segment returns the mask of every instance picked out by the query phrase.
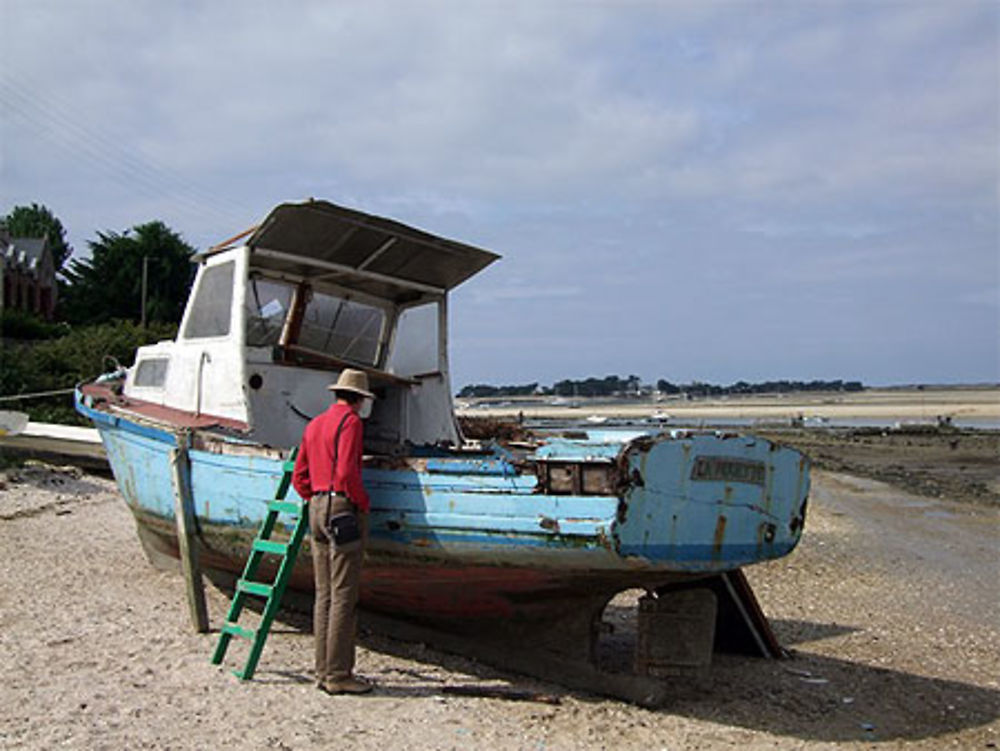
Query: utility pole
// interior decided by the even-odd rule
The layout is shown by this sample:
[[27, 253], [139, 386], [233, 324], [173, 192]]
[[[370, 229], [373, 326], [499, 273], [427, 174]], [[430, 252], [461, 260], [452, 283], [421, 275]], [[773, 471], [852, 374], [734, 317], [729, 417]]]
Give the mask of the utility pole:
[[146, 307], [147, 291], [148, 269], [148, 256], [143, 256], [142, 273], [141, 296], [141, 321], [140, 326], [144, 331], [146, 328]]

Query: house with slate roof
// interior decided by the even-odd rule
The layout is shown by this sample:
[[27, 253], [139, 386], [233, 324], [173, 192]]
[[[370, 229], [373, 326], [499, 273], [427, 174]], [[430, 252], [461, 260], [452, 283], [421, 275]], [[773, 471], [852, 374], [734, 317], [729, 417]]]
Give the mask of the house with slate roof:
[[15, 309], [35, 314], [47, 320], [53, 320], [56, 300], [55, 264], [46, 238], [31, 238], [11, 237], [7, 231], [0, 226], [0, 309]]

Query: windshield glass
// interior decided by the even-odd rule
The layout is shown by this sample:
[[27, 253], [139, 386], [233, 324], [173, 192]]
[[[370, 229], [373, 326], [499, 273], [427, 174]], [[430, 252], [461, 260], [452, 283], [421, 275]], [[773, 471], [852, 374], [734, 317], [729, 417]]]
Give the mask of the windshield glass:
[[230, 329], [231, 309], [235, 263], [230, 261], [205, 268], [200, 278], [196, 295], [190, 310], [184, 333], [186, 339], [192, 339], [223, 336], [228, 335]]
[[284, 321], [292, 299], [293, 287], [286, 283], [263, 279], [251, 279], [246, 302], [246, 346], [272, 346], [278, 344]]
[[408, 308], [402, 311], [398, 319], [393, 346], [388, 358], [386, 369], [398, 375], [409, 376], [433, 373], [439, 371], [439, 354], [438, 303], [432, 302], [420, 306]]
[[324, 293], [314, 292], [306, 308], [298, 341], [301, 346], [366, 365], [374, 365], [378, 354], [378, 347], [384, 323], [384, 313], [380, 308]]

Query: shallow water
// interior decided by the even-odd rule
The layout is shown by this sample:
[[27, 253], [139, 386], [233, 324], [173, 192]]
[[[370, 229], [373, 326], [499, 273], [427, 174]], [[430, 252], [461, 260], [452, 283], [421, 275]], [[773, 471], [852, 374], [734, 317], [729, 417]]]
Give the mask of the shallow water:
[[[685, 420], [680, 418], [663, 421], [611, 418], [597, 428], [585, 418], [564, 420], [542, 418], [525, 420], [525, 427], [538, 430], [585, 430], [589, 436], [606, 435], [608, 440], [629, 440], [622, 437], [622, 433], [637, 435], [656, 433], [675, 428], [711, 429], [728, 427], [747, 428], [762, 428], [791, 427], [787, 421], [766, 421], [754, 418], [704, 418]], [[845, 418], [817, 424], [806, 421], [805, 428], [877, 428], [892, 429], [900, 425], [923, 425], [934, 426], [932, 422], [917, 422], [895, 418], [878, 419], [864, 418]], [[1000, 420], [988, 419], [953, 419], [951, 426], [957, 429], [1000, 430]]]

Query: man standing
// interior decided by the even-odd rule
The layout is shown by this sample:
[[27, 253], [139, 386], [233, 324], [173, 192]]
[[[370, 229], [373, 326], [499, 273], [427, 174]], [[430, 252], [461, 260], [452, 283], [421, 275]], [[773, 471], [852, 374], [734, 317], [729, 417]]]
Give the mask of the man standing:
[[366, 399], [373, 399], [365, 372], [344, 368], [336, 383], [327, 387], [335, 393], [336, 401], [328, 410], [310, 421], [305, 430], [294, 468], [292, 483], [301, 497], [308, 500], [315, 583], [314, 628], [315, 642], [315, 673], [317, 686], [328, 693], [364, 694], [372, 690], [371, 684], [354, 676], [356, 616], [363, 552], [367, 537], [367, 518], [370, 502], [362, 482], [363, 427], [359, 414]]

